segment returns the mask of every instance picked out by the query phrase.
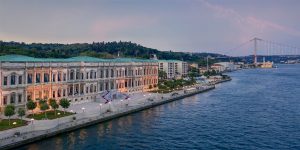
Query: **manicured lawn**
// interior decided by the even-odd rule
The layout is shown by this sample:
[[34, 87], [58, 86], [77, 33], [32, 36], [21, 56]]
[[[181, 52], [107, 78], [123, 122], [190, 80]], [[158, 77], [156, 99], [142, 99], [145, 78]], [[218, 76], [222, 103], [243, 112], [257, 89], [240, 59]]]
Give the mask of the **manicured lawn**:
[[[149, 92], [156, 93], [158, 92], [159, 93], [169, 93], [175, 91], [178, 89], [172, 90], [174, 89], [171, 90], [167, 89], [157, 89], [159, 90], [154, 90]], [[182, 90], [182, 88], [177, 88], [179, 89], [178, 90]]]
[[151, 92], [167, 93], [178, 90], [180, 90], [184, 87], [186, 86], [190, 86], [196, 83], [194, 82], [196, 81], [188, 81], [181, 79], [177, 79], [179, 80], [160, 80], [158, 84], [158, 90], [153, 91]]
[[[47, 113], [46, 116], [47, 114], [47, 119], [51, 119], [50, 120], [63, 117], [72, 115], [75, 113], [67, 112], [64, 113], [64, 111], [57, 110], [56, 112], [56, 116], [55, 113], [55, 111], [53, 110], [45, 112]], [[44, 120], [45, 118], [45, 114], [44, 112], [42, 113], [36, 113], [33, 115], [31, 114], [26, 117], [28, 118], [34, 118], [36, 120]], [[60, 115], [57, 114], [60, 113]]]
[[[27, 125], [27, 121], [18, 119], [11, 119], [10, 122], [10, 126], [9, 124], [9, 120], [7, 119], [2, 119], [0, 122], [0, 131], [6, 130], [9, 129], [18, 127]], [[15, 122], [16, 122], [16, 124], [12, 124]]]

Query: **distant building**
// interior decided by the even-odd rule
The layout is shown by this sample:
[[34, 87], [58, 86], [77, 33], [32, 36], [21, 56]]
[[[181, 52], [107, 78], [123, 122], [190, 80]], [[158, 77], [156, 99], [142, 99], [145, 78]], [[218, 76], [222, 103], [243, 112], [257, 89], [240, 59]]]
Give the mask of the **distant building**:
[[211, 68], [215, 70], [220, 72], [229, 71], [233, 71], [237, 69], [233, 62], [218, 62], [220, 63], [216, 63], [211, 66]]
[[240, 69], [244, 67], [245, 65], [245, 63], [243, 62], [235, 62], [234, 64], [236, 69]]
[[226, 67], [220, 64], [213, 64], [212, 66], [211, 64], [211, 69], [214, 70], [218, 72], [222, 72], [226, 70]]
[[273, 68], [273, 62], [267, 61], [266, 63], [265, 58], [264, 56], [263, 58], [263, 62], [258, 65], [262, 68]]
[[192, 63], [188, 65], [190, 66], [188, 67], [198, 69], [199, 67], [198, 63]]
[[167, 77], [168, 79], [175, 78], [181, 78], [187, 76], [188, 70], [188, 66], [187, 62], [176, 60], [158, 60], [159, 64], [159, 70], [165, 71], [167, 73]]
[[151, 54], [150, 59], [153, 60], [158, 60], [157, 55], [155, 54]]
[[[198, 69], [200, 74], [204, 74], [206, 71], [207, 73], [207, 68], [206, 67], [202, 67]], [[215, 69], [209, 68], [208, 70], [211, 72], [211, 71]]]

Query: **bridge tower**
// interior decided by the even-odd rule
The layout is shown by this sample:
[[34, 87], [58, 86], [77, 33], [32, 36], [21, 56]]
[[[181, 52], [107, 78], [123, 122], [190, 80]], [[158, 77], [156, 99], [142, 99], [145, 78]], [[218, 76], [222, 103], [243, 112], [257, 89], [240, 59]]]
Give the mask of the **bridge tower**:
[[257, 49], [258, 45], [258, 41], [262, 41], [263, 40], [256, 37], [253, 39], [249, 41], [254, 41], [254, 62], [253, 62], [256, 67], [257, 65], [257, 53], [258, 47]]

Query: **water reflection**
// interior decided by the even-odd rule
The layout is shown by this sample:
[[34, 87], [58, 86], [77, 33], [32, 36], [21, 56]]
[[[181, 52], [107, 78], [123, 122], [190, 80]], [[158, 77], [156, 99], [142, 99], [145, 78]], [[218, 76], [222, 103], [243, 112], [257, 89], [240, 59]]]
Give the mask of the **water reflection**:
[[28, 150], [39, 150], [39, 145], [34, 143], [33, 144], [29, 144], [31, 145], [28, 147]]
[[55, 150], [62, 150], [63, 148], [63, 141], [61, 137], [59, 136], [60, 137], [56, 138], [55, 143]]
[[74, 149], [74, 147], [76, 140], [76, 136], [74, 132], [72, 132], [68, 134], [68, 145], [69, 149]]
[[80, 143], [83, 144], [85, 143], [85, 140], [88, 136], [86, 129], [80, 129], [79, 134]]
[[101, 139], [102, 136], [103, 138], [105, 131], [103, 124], [100, 124], [96, 127], [98, 127], [97, 133], [99, 138]]

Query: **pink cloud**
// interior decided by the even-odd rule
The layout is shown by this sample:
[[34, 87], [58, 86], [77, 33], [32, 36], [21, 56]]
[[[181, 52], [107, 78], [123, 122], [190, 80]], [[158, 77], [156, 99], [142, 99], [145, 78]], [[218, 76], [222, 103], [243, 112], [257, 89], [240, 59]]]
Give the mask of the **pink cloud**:
[[249, 34], [250, 35], [254, 33], [264, 33], [271, 30], [274, 32], [275, 31], [279, 32], [278, 31], [286, 33], [292, 35], [296, 36], [300, 36], [300, 31], [294, 29], [286, 26], [281, 25], [277, 23], [266, 20], [260, 19], [254, 16], [249, 16], [245, 17], [241, 15], [236, 11], [232, 9], [217, 5], [212, 4], [205, 0], [199, 0], [203, 5], [214, 12], [217, 17], [220, 17], [225, 19], [230, 20], [239, 28], [245, 33], [245, 32]]
[[99, 20], [95, 21], [90, 27], [90, 31], [92, 33], [90, 34], [97, 35], [98, 38], [102, 38], [104, 39], [107, 37], [111, 36], [111, 33], [116, 32], [120, 32], [126, 30], [134, 30], [140, 28], [144, 28], [145, 26], [149, 26], [157, 23], [158, 22], [156, 18], [140, 17], [127, 17], [125, 18], [115, 18]]

